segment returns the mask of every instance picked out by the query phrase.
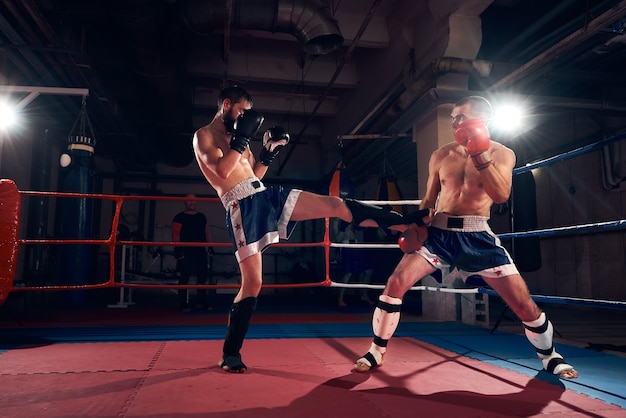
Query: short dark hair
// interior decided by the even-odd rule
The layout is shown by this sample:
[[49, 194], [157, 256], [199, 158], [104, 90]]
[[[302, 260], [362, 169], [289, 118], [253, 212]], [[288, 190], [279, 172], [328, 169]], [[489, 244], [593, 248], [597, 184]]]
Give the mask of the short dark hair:
[[236, 103], [243, 99], [251, 103], [252, 105], [252, 98], [248, 92], [243, 88], [239, 86], [230, 86], [223, 89], [218, 96], [217, 103], [219, 109], [222, 105], [225, 99], [230, 99], [232, 103]]
[[454, 107], [458, 107], [470, 103], [473, 111], [477, 113], [482, 115], [484, 119], [489, 120], [493, 117], [493, 112], [492, 107], [489, 101], [485, 98], [481, 96], [467, 96], [457, 101], [454, 105]]

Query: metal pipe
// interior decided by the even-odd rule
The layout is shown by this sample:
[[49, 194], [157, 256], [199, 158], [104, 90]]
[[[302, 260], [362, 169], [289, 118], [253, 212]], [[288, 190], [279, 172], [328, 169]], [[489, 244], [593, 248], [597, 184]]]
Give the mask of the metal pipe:
[[[322, 55], [330, 53], [342, 45], [344, 39], [341, 33], [337, 22], [332, 16], [327, 6], [318, 0], [237, 0], [232, 3], [233, 10], [230, 26], [236, 29], [258, 30], [291, 34], [301, 42], [305, 51], [311, 55]], [[204, 0], [182, 0], [180, 4], [181, 16], [189, 30], [201, 35], [209, 33], [218, 28], [225, 28], [224, 16], [226, 15], [226, 5]]]
[[284, 168], [294, 151], [299, 140], [317, 112], [330, 91], [332, 87], [335, 83], [345, 64], [353, 52], [370, 22], [375, 12], [382, 0], [375, 0], [360, 27], [351, 44], [346, 52], [342, 57], [340, 62], [333, 76], [327, 85], [325, 92], [316, 105], [314, 109], [298, 134], [289, 149], [278, 170], [277, 174], [281, 175]]

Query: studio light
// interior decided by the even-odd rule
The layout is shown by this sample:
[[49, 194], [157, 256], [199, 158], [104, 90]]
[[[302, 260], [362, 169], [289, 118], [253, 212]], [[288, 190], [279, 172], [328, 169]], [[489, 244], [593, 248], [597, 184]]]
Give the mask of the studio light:
[[9, 127], [15, 124], [16, 120], [16, 116], [13, 108], [4, 103], [0, 103], [0, 128], [4, 129]]

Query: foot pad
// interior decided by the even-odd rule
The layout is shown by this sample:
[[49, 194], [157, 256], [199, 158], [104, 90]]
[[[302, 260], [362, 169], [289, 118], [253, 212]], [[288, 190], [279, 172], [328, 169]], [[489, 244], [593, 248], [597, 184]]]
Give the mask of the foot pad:
[[545, 370], [550, 373], [561, 378], [566, 379], [578, 378], [578, 372], [570, 365], [564, 360], [562, 356], [554, 351], [550, 357], [542, 359], [541, 360]]
[[376, 367], [382, 367], [384, 354], [377, 352], [373, 353], [368, 351], [364, 356], [356, 361], [353, 367], [353, 370], [360, 373], [365, 373]]
[[222, 360], [217, 365], [225, 371], [233, 373], [243, 373], [247, 371], [247, 366], [242, 362], [240, 353], [236, 355], [230, 355], [224, 356]]

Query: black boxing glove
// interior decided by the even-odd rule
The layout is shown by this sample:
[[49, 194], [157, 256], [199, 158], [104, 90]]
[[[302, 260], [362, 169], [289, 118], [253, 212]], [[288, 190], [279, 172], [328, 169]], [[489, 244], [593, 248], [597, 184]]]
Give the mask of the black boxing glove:
[[264, 118], [261, 113], [253, 109], [248, 109], [235, 120], [233, 134], [230, 144], [230, 148], [240, 153], [243, 153], [247, 147], [251, 139], [257, 132], [263, 122]]
[[280, 126], [274, 126], [266, 131], [263, 137], [263, 147], [260, 154], [260, 162], [268, 167], [275, 157], [284, 146], [288, 144], [290, 140], [290, 136], [284, 128]]

